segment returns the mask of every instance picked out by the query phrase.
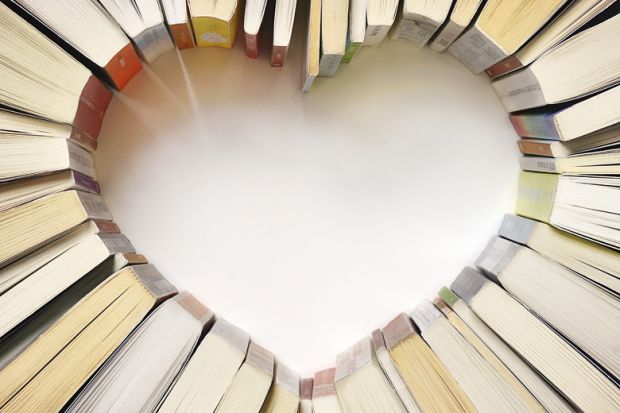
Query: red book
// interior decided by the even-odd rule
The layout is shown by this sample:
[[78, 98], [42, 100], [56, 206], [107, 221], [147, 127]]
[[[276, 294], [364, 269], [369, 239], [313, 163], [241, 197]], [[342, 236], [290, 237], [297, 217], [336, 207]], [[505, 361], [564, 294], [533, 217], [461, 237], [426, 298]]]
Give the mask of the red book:
[[271, 66], [274, 67], [282, 67], [284, 64], [286, 55], [288, 50], [288, 46], [279, 46], [273, 45], [272, 49], [271, 60]]
[[251, 58], [257, 58], [259, 53], [260, 31], [255, 34], [250, 34], [244, 31], [245, 47], [246, 55]]
[[142, 64], [140, 59], [131, 43], [129, 43], [118, 52], [108, 63], [104, 68], [105, 71], [109, 76], [117, 89], [121, 92], [129, 82], [142, 68]]
[[80, 99], [72, 125], [94, 138], [98, 136], [106, 110], [113, 96], [111, 91], [94, 76], [92, 74], [83, 89], [81, 94]]
[[178, 49], [181, 50], [195, 47], [192, 31], [188, 23], [180, 23], [178, 24], [173, 24], [169, 25], [170, 30], [172, 34], [173, 39]]

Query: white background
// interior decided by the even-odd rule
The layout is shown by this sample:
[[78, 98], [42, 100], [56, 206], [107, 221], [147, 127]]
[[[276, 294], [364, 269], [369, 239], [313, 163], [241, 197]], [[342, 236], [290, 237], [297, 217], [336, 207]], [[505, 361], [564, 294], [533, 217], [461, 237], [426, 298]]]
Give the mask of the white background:
[[474, 76], [449, 56], [415, 48], [412, 44], [389, 41], [376, 50], [362, 50], [355, 62], [341, 68], [335, 79], [319, 79], [310, 95], [300, 94], [301, 38], [297, 32], [284, 69], [270, 68], [266, 52], [256, 61], [245, 58], [240, 40], [235, 50], [199, 49], [167, 54], [137, 76], [109, 108], [101, 135], [97, 161], [104, 196], [118, 222], [137, 248], [181, 289], [189, 290], [220, 315], [249, 332], [258, 343], [273, 351], [278, 359], [306, 375], [333, 364], [337, 354], [402, 311], [410, 311], [422, 298], [431, 298], [440, 286], [450, 283], [464, 265], [471, 264], [501, 220], [503, 213], [513, 209], [518, 167], [516, 137], [485, 76]]

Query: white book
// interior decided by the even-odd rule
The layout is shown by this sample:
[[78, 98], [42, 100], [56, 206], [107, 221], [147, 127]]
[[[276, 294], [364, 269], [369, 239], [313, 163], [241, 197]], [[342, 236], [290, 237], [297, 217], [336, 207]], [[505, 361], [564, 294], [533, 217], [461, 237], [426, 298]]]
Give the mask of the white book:
[[66, 412], [105, 412], [118, 411], [155, 412], [166, 391], [188, 360], [196, 346], [204, 328], [210, 326], [214, 319], [214, 314], [188, 293], [183, 293], [166, 301], [145, 319], [98, 371], [69, 407]]
[[452, 0], [404, 0], [402, 4], [402, 8], [397, 18], [392, 37], [395, 39], [401, 39], [411, 41], [419, 47], [425, 46], [447, 18], [452, 5]]
[[466, 302], [475, 313], [499, 336], [534, 368], [548, 380], [579, 409], [585, 412], [617, 411], [620, 407], [620, 390], [596, 367], [585, 358], [570, 344], [546, 325], [500, 287], [489, 280], [473, 269], [466, 268], [456, 279], [449, 288]]
[[363, 46], [378, 46], [386, 37], [394, 23], [398, 9], [399, 2], [395, 0], [362, 0], [366, 2], [365, 31], [363, 41]]
[[466, 341], [433, 304], [428, 301], [423, 301], [411, 314], [412, 319], [421, 331], [421, 335], [469, 397], [480, 413], [507, 412], [518, 412], [529, 411], [530, 408], [487, 361], [479, 354], [473, 346]]
[[213, 327], [202, 341], [160, 408], [159, 412], [193, 411], [214, 412], [245, 358], [249, 343], [249, 335], [235, 326], [222, 319], [218, 319]]
[[542, 405], [548, 412], [569, 413], [574, 412], [574, 408], [562, 397], [556, 391], [556, 390], [535, 371], [518, 355], [490, 328], [468, 307], [466, 303], [450, 290], [444, 287], [440, 291], [439, 295], [467, 325], [506, 366], [523, 384]]
[[331, 77], [335, 75], [346, 50], [349, 4], [349, 0], [321, 0], [321, 38], [321, 51], [318, 76], [327, 77]]
[[540, 317], [561, 333], [616, 377], [620, 379], [620, 349], [617, 345], [620, 341], [620, 329], [612, 327], [620, 324], [620, 301], [575, 273], [528, 248], [499, 237], [493, 236], [476, 262], [477, 267], [494, 280], [500, 283], [507, 291]]
[[336, 391], [335, 384], [335, 380], [336, 368], [329, 368], [315, 373], [313, 382], [312, 401], [313, 409], [314, 413], [341, 413], [342, 411]]
[[455, 0], [450, 16], [437, 32], [430, 45], [433, 50], [440, 52], [444, 52], [465, 30], [470, 24], [474, 18], [483, 1], [481, 0]]
[[376, 358], [370, 337], [361, 340], [348, 350], [338, 355], [336, 360], [335, 387], [343, 413], [375, 413], [406, 412], [394, 389], [387, 380]]

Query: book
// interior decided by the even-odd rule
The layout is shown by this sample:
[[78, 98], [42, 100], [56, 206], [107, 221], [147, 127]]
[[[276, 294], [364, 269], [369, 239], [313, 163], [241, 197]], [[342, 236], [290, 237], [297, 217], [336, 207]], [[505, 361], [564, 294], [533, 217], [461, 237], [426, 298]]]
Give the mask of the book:
[[113, 19], [100, 4], [91, 0], [65, 1], [51, 4], [43, 0], [10, 0], [25, 10], [45, 27], [50, 30], [78, 51], [81, 56], [89, 62], [91, 69], [102, 75], [118, 90], [122, 90], [129, 82], [142, 68], [140, 60], [130, 41]]
[[515, 53], [507, 57], [485, 70], [490, 77], [498, 77], [529, 65], [549, 49], [565, 40], [613, 4], [616, 0], [577, 0], [569, 3], [565, 9], [522, 47]]
[[189, 362], [168, 394], [159, 411], [163, 412], [190, 411], [214, 412], [243, 362], [245, 358], [249, 343], [249, 335], [235, 326], [220, 318], [216, 320], [215, 324], [199, 345]]
[[284, 65], [291, 39], [292, 31], [295, 19], [295, 15], [297, 6], [297, 0], [276, 0], [273, 28], [273, 36], [271, 58], [271, 67], [280, 67]]
[[487, 325], [534, 368], [555, 386], [571, 403], [584, 412], [616, 411], [620, 407], [620, 390], [596, 367], [585, 358], [564, 339], [552, 330], [500, 287], [489, 280], [475, 270], [467, 268], [459, 274], [450, 287]]
[[[276, 362], [275, 369], [274, 382], [260, 411], [262, 413], [297, 413], [300, 402], [300, 375], [282, 363]], [[310, 396], [311, 394], [312, 384], [310, 384]]]
[[394, 26], [392, 37], [396, 39], [408, 40], [420, 47], [425, 47], [430, 40], [447, 18], [451, 9], [453, 0], [435, 0], [431, 1], [421, 0], [403, 0], [401, 9]]
[[483, 2], [482, 0], [455, 0], [452, 9], [448, 18], [436, 33], [430, 44], [431, 49], [441, 53], [445, 51], [465, 30], [470, 24], [475, 17], [478, 10]]
[[336, 368], [329, 368], [315, 373], [313, 380], [312, 400], [313, 412], [316, 413], [341, 413], [342, 411], [336, 391], [335, 382]]
[[558, 263], [602, 287], [615, 294], [620, 296], [620, 257], [614, 251], [579, 237], [570, 234], [543, 223], [506, 213], [498, 230], [498, 235], [511, 241], [528, 247], [545, 257]]
[[[521, 151], [525, 156], [520, 161], [523, 170], [532, 170], [536, 172], [542, 172], [562, 174], [597, 175], [597, 176], [610, 175], [614, 176], [620, 174], [620, 166], [618, 162], [620, 159], [620, 149], [618, 148], [558, 156], [557, 152], [563, 153], [566, 149], [562, 146], [556, 147], [550, 141], [523, 139], [517, 142]], [[540, 162], [535, 162], [533, 167], [529, 165], [533, 162], [532, 158], [536, 158]]]
[[620, 184], [617, 177], [559, 175], [524, 171], [520, 173], [516, 210], [518, 215], [544, 222], [564, 230], [593, 241], [620, 250], [620, 235], [616, 218], [619, 212], [620, 199], [617, 189]]
[[384, 412], [405, 412], [404, 407], [397, 395], [385, 376], [376, 358], [371, 339], [367, 337], [359, 341], [351, 348], [337, 356], [335, 378], [335, 387], [343, 413]]
[[253, 342], [250, 342], [247, 354], [246, 359], [237, 372], [216, 410], [219, 413], [231, 413], [235, 412], [254, 413], [259, 413], [272, 383], [273, 378], [275, 358], [270, 352]]
[[298, 413], [314, 413], [313, 406], [312, 398], [313, 388], [313, 378], [303, 378], [300, 383], [300, 400], [299, 404]]
[[0, 7], [0, 36], [3, 40], [0, 47], [0, 88], [3, 92], [0, 102], [7, 109], [23, 112], [53, 121], [72, 125], [93, 138], [97, 138], [105, 111], [112, 97], [111, 91], [106, 87], [82, 65], [61, 48], [11, 10], [4, 3]]
[[189, 359], [201, 336], [204, 328], [208, 329], [214, 321], [214, 314], [189, 293], [182, 293], [166, 301], [153, 311], [131, 334], [98, 371], [76, 397], [66, 411], [71, 412], [106, 412], [123, 410], [130, 411], [155, 411], [170, 385]]
[[399, 373], [403, 379], [421, 411], [426, 412], [465, 412], [471, 413], [478, 412], [468, 397], [419, 334], [415, 330], [412, 322], [406, 314], [401, 313], [386, 325], [383, 330], [386, 346]]
[[473, 22], [452, 45], [448, 48], [448, 52], [475, 73], [479, 73], [515, 52], [531, 37], [547, 23], [565, 4], [567, 0], [545, 0], [541, 1], [525, 0], [488, 0], [482, 7]]
[[235, 42], [236, 38], [239, 16], [239, 11], [240, 5], [238, 0], [188, 0], [188, 4], [193, 28], [196, 41], [199, 47], [206, 47], [213, 46], [225, 48], [232, 48]]
[[376, 358], [390, 384], [396, 392], [405, 409], [409, 413], [420, 413], [420, 410], [402, 378], [399, 374], [387, 349], [384, 337], [382, 332], [379, 328], [372, 332], [371, 336]]
[[63, 235], [73, 228], [89, 219], [111, 221], [112, 217], [100, 196], [88, 193], [71, 190], [50, 195], [0, 213], [0, 239], [4, 240], [0, 248], [0, 269], [6, 265]]
[[166, 22], [173, 40], [178, 50], [182, 50], [195, 47], [195, 43], [193, 35], [193, 30], [189, 18], [187, 2], [186, 0], [161, 0], [161, 2]]
[[22, 179], [38, 175], [42, 175], [69, 169], [96, 180], [96, 173], [93, 155], [71, 141], [63, 138], [55, 138], [24, 136], [18, 137], [0, 137], [0, 183]]
[[362, 45], [366, 47], [371, 47], [380, 45], [388, 34], [394, 24], [398, 10], [399, 2], [395, 0], [367, 0], [366, 6], [365, 27], [364, 39]]
[[573, 407], [544, 379], [535, 371], [517, 354], [490, 328], [470, 309], [466, 303], [447, 287], [443, 287], [439, 292], [440, 296], [467, 326], [493, 353], [508, 368], [542, 405], [548, 411], [568, 413], [574, 411]]
[[25, 136], [55, 138], [65, 138], [77, 144], [91, 152], [97, 148], [97, 140], [80, 130], [67, 124], [52, 122], [29, 115], [4, 109], [6, 110], [0, 110], [0, 140], [6, 137], [20, 137]]
[[448, 321], [433, 304], [425, 300], [420, 303], [410, 315], [420, 331], [423, 338], [464, 391], [480, 413], [501, 411], [505, 412], [544, 411], [541, 405], [533, 406], [520, 397], [497, 372], [476, 350]]
[[258, 57], [260, 40], [261, 29], [267, 4], [267, 0], [247, 0], [245, 4], [244, 21], [243, 20], [244, 30], [244, 41], [246, 56], [254, 59]]
[[349, 0], [321, 0], [320, 46], [319, 72], [317, 76], [327, 77], [331, 77], [335, 76], [341, 61], [346, 51], [346, 46], [348, 22]]
[[620, 342], [620, 331], [609, 327], [620, 324], [620, 306], [617, 299], [577, 274], [533, 251], [503, 238], [493, 236], [477, 260], [475, 265], [488, 277], [498, 283], [514, 297], [567, 338], [601, 366], [616, 377], [620, 379], [620, 352], [615, 343]]
[[129, 265], [147, 264], [146, 258], [140, 254], [130, 253], [117, 253], [107, 259], [90, 272], [64, 291], [8, 334], [0, 337], [0, 369], [2, 369], [25, 350], [30, 344], [84, 297], [105, 280], [112, 274]]
[[40, 268], [94, 234], [116, 234], [120, 233], [120, 228], [114, 223], [103, 221], [95, 221], [89, 220], [69, 232], [51, 243], [0, 269], [0, 294], [2, 294]]
[[90, 235], [29, 275], [0, 296], [0, 337], [10, 331], [44, 305], [93, 269], [111, 255], [120, 252], [136, 252], [127, 238], [121, 234], [104, 234], [100, 233]]
[[[620, 98], [620, 86], [615, 86], [603, 92], [580, 101], [563, 106], [558, 109], [529, 111], [511, 114], [510, 120], [519, 136], [526, 138], [535, 138], [558, 141], [571, 141], [583, 137], [584, 140], [598, 132], [619, 128], [613, 126], [620, 122], [620, 108], [615, 104]], [[620, 141], [620, 133], [616, 133], [614, 144]]]
[[468, 344], [479, 354], [507, 385], [518, 398], [528, 407], [528, 411], [547, 413], [546, 409], [506, 366], [493, 352], [467, 325], [448, 305], [443, 299], [438, 297], [433, 300], [433, 304], [443, 315], [455, 331], [459, 333]]
[[349, 14], [348, 27], [345, 52], [342, 58], [342, 63], [350, 63], [356, 56], [365, 40], [367, 20], [367, 0], [351, 0], [349, 7]]
[[305, 52], [303, 56], [302, 73], [302, 93], [309, 93], [316, 77], [319, 75], [320, 60], [321, 16], [321, 10], [322, 0], [310, 0], [309, 4], [307, 32], [305, 42]]
[[0, 212], [10, 209], [34, 200], [55, 193], [71, 190], [76, 190], [98, 194], [100, 193], [100, 188], [98, 183], [93, 179], [72, 170], [65, 170], [47, 175], [32, 177], [25, 179], [4, 184], [0, 186]]
[[165, 24], [163, 13], [159, 1], [155, 0], [100, 0], [101, 5], [109, 12], [124, 31], [133, 41], [138, 53], [144, 61], [150, 64], [166, 53], [174, 49], [174, 45]]
[[0, 407], [6, 412], [41, 411], [56, 411], [61, 409], [89, 378], [121, 344], [131, 332], [151, 310], [167, 298], [177, 293], [175, 289], [151, 264], [127, 267], [110, 276], [76, 304], [43, 333], [35, 341], [0, 372], [0, 381], [4, 384], [0, 390]]
[[[508, 113], [547, 105], [560, 103], [584, 97], [613, 86], [620, 81], [620, 70], [614, 70], [620, 63], [620, 14], [616, 15], [594, 26], [575, 35], [551, 49], [528, 67], [495, 80], [491, 84]], [[589, 47], [582, 47], [585, 43]], [[572, 70], [565, 70], [568, 66]]]

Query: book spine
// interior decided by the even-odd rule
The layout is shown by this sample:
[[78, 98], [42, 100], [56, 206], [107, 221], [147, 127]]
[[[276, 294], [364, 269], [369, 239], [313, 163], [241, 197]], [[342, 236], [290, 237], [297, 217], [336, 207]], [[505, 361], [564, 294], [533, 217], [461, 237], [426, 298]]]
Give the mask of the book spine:
[[147, 63], [151, 64], [158, 58], [165, 53], [174, 49], [174, 45], [164, 23], [148, 28], [143, 31], [133, 39], [140, 55]]
[[441, 299], [450, 306], [454, 306], [459, 299], [459, 297], [452, 291], [448, 288], [446, 287], [442, 287], [439, 292], [438, 294]]
[[112, 220], [112, 216], [101, 196], [93, 194], [87, 192], [77, 191], [77, 194], [82, 205], [87, 214], [89, 219], [97, 220], [110, 221]]
[[202, 324], [203, 329], [211, 327], [215, 321], [215, 314], [207, 307], [191, 294], [187, 292], [183, 292], [174, 297], [174, 299], [184, 310]]
[[401, 15], [398, 16], [397, 21], [392, 31], [392, 40], [402, 40], [413, 41], [416, 27], [416, 22], [410, 18], [407, 18]]
[[492, 78], [496, 78], [503, 75], [521, 68], [525, 67], [518, 57], [516, 53], [505, 58], [497, 63], [486, 69], [487, 75]]
[[185, 23], [173, 24], [169, 26], [174, 42], [179, 50], [194, 48], [195, 46], [194, 40], [189, 22]]
[[443, 317], [440, 311], [429, 301], [423, 300], [409, 315], [422, 333], [426, 330], [439, 318]]
[[313, 413], [312, 393], [313, 391], [313, 378], [304, 378], [301, 382], [300, 389], [301, 387], [300, 395], [301, 399], [299, 404], [298, 413]]
[[117, 234], [121, 232], [119, 227], [116, 223], [108, 221], [93, 220], [92, 222], [95, 224], [99, 232], [99, 233], [106, 234], [113, 234], [111, 233]]
[[335, 381], [336, 383], [345, 378], [351, 375], [360, 368], [372, 361], [373, 353], [370, 337], [363, 338], [346, 351], [338, 355], [336, 361], [336, 366]]
[[94, 194], [100, 194], [100, 187], [98, 183], [92, 178], [88, 176], [72, 170], [73, 181], [74, 179], [74, 185], [77, 189], [93, 193]]
[[113, 82], [116, 89], [122, 91], [129, 82], [142, 68], [142, 64], [132, 44], [129, 41], [119, 52], [114, 55], [104, 68], [105, 71], [109, 76]]
[[259, 56], [260, 31], [255, 34], [250, 34], [244, 31], [245, 48], [245, 52], [247, 57], [255, 59]]
[[446, 302], [440, 297], [436, 297], [432, 302], [435, 307], [446, 317], [449, 317], [451, 313], [453, 313], [452, 309], [450, 307], [447, 302]]
[[290, 368], [285, 365], [281, 363], [276, 362], [275, 367], [275, 383], [281, 386], [291, 393], [298, 397], [300, 396], [300, 378], [299, 374]]
[[339, 66], [342, 59], [343, 55], [337, 54], [322, 54], [319, 63], [319, 76], [324, 77], [333, 77], [337, 72]]
[[197, 44], [200, 47], [209, 47], [213, 46], [231, 49], [235, 42], [238, 24], [239, 7], [238, 5], [230, 21], [226, 21], [211, 17], [203, 16], [192, 16], [192, 23]]
[[382, 349], [388, 350], [387, 349], [387, 348], [383, 334], [381, 330], [379, 329], [375, 329], [371, 334], [371, 339], [373, 348], [375, 352], [376, 353]]
[[494, 42], [478, 29], [474, 25], [467, 30], [448, 48], [448, 52], [472, 71], [475, 73], [480, 73], [489, 67], [506, 57], [506, 53], [499, 48]]
[[453, 21], [449, 20], [445, 26], [440, 30], [430, 46], [434, 50], [441, 53], [447, 50], [448, 47], [456, 40], [459, 35], [463, 32], [464, 28]]
[[543, 106], [547, 104], [543, 91], [535, 75], [529, 67], [518, 72], [506, 76], [492, 82], [491, 84], [496, 92], [505, 108], [509, 112], [514, 112], [526, 109]]
[[391, 26], [383, 25], [368, 25], [365, 32], [364, 40], [361, 46], [368, 47], [373, 47], [377, 46], [383, 42], [389, 31]]
[[517, 143], [521, 153], [527, 155], [533, 155], [550, 157], [554, 157], [552, 149], [552, 142], [548, 141], [544, 141], [531, 139], [520, 139]]
[[416, 15], [413, 19], [413, 25], [410, 29], [410, 40], [415, 44], [420, 47], [424, 47], [430, 40], [433, 35], [437, 30], [438, 26], [432, 21], [423, 16]]
[[144, 255], [135, 253], [122, 253], [120, 254], [116, 254], [116, 256], [121, 255], [122, 255], [128, 266], [129, 265], [139, 265], [146, 264], [149, 262], [148, 261]]
[[83, 131], [75, 127], [71, 127], [70, 135], [68, 139], [82, 147], [87, 150], [91, 152], [95, 151], [97, 148], [97, 140], [89, 135]]
[[135, 253], [135, 249], [127, 237], [120, 233], [111, 233], [107, 234], [99, 234], [100, 238], [108, 249], [111, 255], [118, 253]]
[[146, 264], [144, 265], [130, 266], [134, 275], [141, 283], [152, 295], [158, 303], [168, 298], [177, 294], [177, 289], [151, 264]]
[[98, 136], [106, 109], [112, 98], [112, 92], [95, 77], [91, 75], [83, 89], [80, 97], [78, 106], [72, 125], [82, 130], [94, 138]]
[[220, 318], [215, 323], [210, 333], [208, 334], [216, 334], [222, 338], [238, 350], [244, 354], [246, 354], [250, 340], [250, 338], [247, 333], [225, 320]]
[[288, 46], [280, 46], [272, 45], [271, 62], [271, 67], [281, 67], [284, 65], [286, 57], [288, 50]]
[[487, 245], [476, 261], [475, 266], [494, 281], [500, 283], [499, 277], [504, 270], [510, 263], [515, 255], [521, 247], [518, 245], [506, 239], [495, 236], [494, 235], [489, 241]]
[[539, 225], [536, 221], [510, 214], [505, 214], [499, 229], [498, 231], [498, 235], [504, 238], [526, 246], [536, 226]]
[[359, 51], [363, 43], [359, 42], [347, 42], [347, 47], [341, 61], [343, 63], [350, 63], [355, 57]]
[[313, 399], [321, 397], [330, 396], [336, 396], [335, 382], [336, 368], [329, 368], [315, 373], [313, 381], [312, 397]]
[[561, 172], [557, 164], [557, 159], [552, 157], [526, 156], [520, 157], [520, 166], [522, 170], [526, 171], [548, 173], [552, 173], [556, 174]]
[[514, 114], [510, 115], [510, 120], [515, 130], [519, 136], [524, 137], [554, 140], [561, 140], [561, 134], [555, 122], [555, 116], [557, 112], [548, 112], [550, 113], [538, 114]]
[[93, 155], [84, 149], [69, 140], [66, 140], [69, 162], [69, 168], [77, 172], [90, 177], [96, 180], [96, 173]]
[[488, 281], [485, 277], [476, 270], [470, 267], [465, 267], [452, 283], [451, 282], [450, 288], [458, 297], [467, 303], [470, 304], [472, 300], [476, 295]]
[[264, 348], [253, 342], [250, 342], [247, 354], [245, 363], [270, 376], [273, 377], [274, 371], [275, 358], [273, 354]]
[[390, 350], [402, 341], [406, 339], [410, 336], [416, 334], [412, 323], [407, 314], [401, 313], [387, 324], [383, 329], [383, 336], [388, 350]]
[[559, 175], [542, 173], [529, 172], [523, 171], [520, 175], [519, 180], [516, 210], [517, 214], [525, 217], [548, 223], [553, 209], [558, 180]]

